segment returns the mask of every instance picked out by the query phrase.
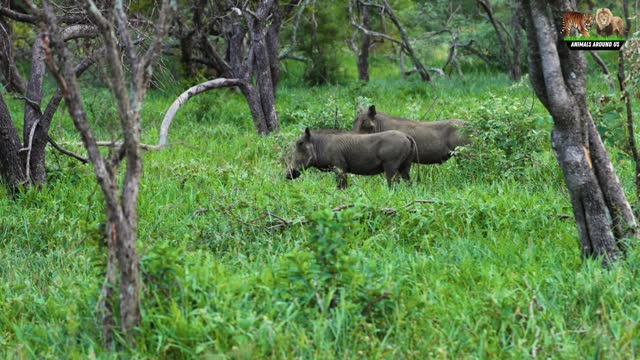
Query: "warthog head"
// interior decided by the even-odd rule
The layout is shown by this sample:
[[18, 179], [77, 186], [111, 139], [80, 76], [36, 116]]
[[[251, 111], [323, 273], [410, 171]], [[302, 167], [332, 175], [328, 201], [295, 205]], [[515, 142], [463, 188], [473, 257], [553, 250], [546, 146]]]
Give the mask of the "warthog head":
[[359, 133], [374, 133], [376, 128], [375, 123], [376, 109], [374, 105], [371, 105], [368, 110], [362, 109], [356, 118], [353, 125], [353, 131]]
[[287, 172], [285, 176], [289, 180], [298, 178], [301, 174], [301, 171], [306, 169], [314, 162], [316, 155], [315, 147], [311, 139], [311, 132], [307, 127], [304, 134], [296, 140], [295, 145], [294, 155], [291, 163], [287, 164]]

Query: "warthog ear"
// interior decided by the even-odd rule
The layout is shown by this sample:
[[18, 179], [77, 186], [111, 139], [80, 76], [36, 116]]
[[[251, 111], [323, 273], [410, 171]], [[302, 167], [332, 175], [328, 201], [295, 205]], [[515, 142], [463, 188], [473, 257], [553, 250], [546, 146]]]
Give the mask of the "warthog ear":
[[369, 116], [374, 117], [376, 114], [376, 110], [375, 105], [371, 105], [369, 108]]
[[309, 128], [305, 128], [305, 140], [309, 140], [311, 136], [311, 134]]

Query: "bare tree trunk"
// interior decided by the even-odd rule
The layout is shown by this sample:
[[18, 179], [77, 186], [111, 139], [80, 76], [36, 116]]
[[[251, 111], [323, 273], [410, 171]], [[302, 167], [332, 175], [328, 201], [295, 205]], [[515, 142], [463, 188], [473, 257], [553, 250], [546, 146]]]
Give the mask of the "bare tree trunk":
[[[117, 259], [120, 276], [119, 312], [122, 329], [130, 344], [134, 345], [134, 331], [141, 321], [140, 302], [140, 282], [138, 262], [136, 251], [137, 229], [137, 202], [142, 171], [142, 161], [140, 145], [140, 114], [154, 65], [160, 51], [161, 45], [168, 31], [168, 25], [171, 14], [169, 0], [163, 0], [157, 23], [155, 36], [144, 53], [139, 54], [129, 34], [129, 23], [121, 1], [104, 10], [109, 13], [106, 18], [93, 2], [89, 1], [87, 13], [99, 28], [105, 43], [107, 61], [112, 79], [111, 90], [116, 102], [124, 142], [106, 159], [101, 154], [88, 123], [81, 98], [75, 70], [71, 64], [71, 57], [65, 45], [52, 7], [44, 0], [44, 17], [39, 19], [47, 29], [53, 51], [46, 46], [45, 52], [56, 54], [47, 58], [48, 66], [58, 82], [75, 126], [80, 133], [84, 145], [87, 150], [106, 203], [108, 246], [108, 266], [102, 293], [100, 317], [103, 325], [103, 334], [107, 347], [112, 338], [109, 334], [113, 324], [111, 291], [104, 288], [113, 285], [113, 272], [114, 254]], [[117, 173], [118, 163], [126, 159], [126, 167], [120, 195], [118, 191]], [[130, 79], [125, 75], [121, 47], [125, 49], [131, 74]]]
[[[267, 18], [274, 8], [274, 0], [261, 3], [256, 11], [256, 17], [248, 21], [250, 25], [251, 37], [251, 46], [254, 59], [254, 66], [253, 70], [256, 75], [256, 86], [258, 93], [262, 110], [267, 126], [268, 132], [278, 131], [278, 121], [275, 106], [275, 100], [274, 85], [272, 81], [272, 68], [270, 64], [270, 55], [268, 50], [265, 23]], [[277, 56], [277, 51], [271, 51], [271, 56]]]
[[9, 110], [0, 92], [0, 176], [6, 184], [10, 193], [12, 193], [27, 183], [27, 179], [24, 172], [23, 163], [18, 154], [21, 146], [18, 134], [10, 116]]
[[539, 0], [530, 0], [523, 3], [528, 39], [529, 75], [536, 94], [555, 120], [552, 134], [552, 147], [563, 173], [570, 196], [577, 225], [582, 253], [584, 257], [601, 257], [605, 267], [623, 254], [622, 237], [629, 235], [637, 238], [637, 228], [635, 220], [599, 137], [592, 127], [592, 121], [586, 103], [586, 83], [585, 79], [586, 61], [582, 52], [573, 52], [568, 50], [557, 30], [564, 11], [570, 10], [572, 6], [569, 0], [558, 2], [553, 8], [553, 18], [548, 17], [549, 10], [545, 1]]
[[185, 35], [180, 38], [181, 59], [181, 63], [183, 68], [184, 73], [187, 77], [191, 77], [195, 76], [195, 70], [193, 64], [192, 58], [193, 54], [193, 47], [194, 37], [195, 33], [192, 31]]
[[[618, 79], [621, 93], [625, 104], [626, 114], [626, 121], [628, 136], [629, 148], [631, 151], [635, 165], [635, 173], [636, 195], [639, 200], [640, 198], [640, 159], [636, 143], [635, 136], [631, 98], [626, 87], [625, 62], [624, 55], [624, 51], [618, 51]], [[624, 34], [624, 38], [628, 38], [631, 24], [630, 16], [628, 6], [628, 0], [623, 0], [623, 6], [626, 23]]]
[[[371, 46], [371, 37], [367, 34], [363, 32], [359, 52], [357, 58], [358, 75], [360, 81], [369, 82], [369, 50]], [[371, 26], [369, 16], [369, 8], [366, 6], [362, 6], [361, 10], [362, 14], [362, 25], [367, 29], [371, 29]]]
[[516, 1], [514, 9], [514, 13], [512, 19], [513, 42], [513, 55], [511, 64], [510, 69], [510, 76], [512, 80], [516, 81], [520, 81], [521, 77], [521, 23], [522, 9], [520, 3]]
[[404, 57], [404, 53], [401, 48], [400, 50], [399, 48], [399, 67], [402, 78], [406, 77], [405, 76], [405, 70]]
[[11, 23], [6, 21], [0, 16], [0, 74], [4, 79], [3, 84], [7, 91], [24, 95], [26, 92], [26, 84], [20, 75], [13, 57], [13, 29]]
[[[27, 167], [30, 174], [29, 179], [35, 186], [46, 183], [45, 157], [45, 149], [47, 142], [47, 132], [43, 131], [45, 127], [48, 131], [48, 124], [44, 124], [41, 110], [41, 103], [43, 95], [42, 84], [45, 72], [44, 54], [42, 40], [43, 34], [38, 34], [32, 48], [32, 58], [30, 78], [27, 87], [24, 115], [23, 142], [25, 147], [30, 149], [28, 152], [22, 152]], [[29, 157], [25, 156], [30, 153]]]
[[[496, 18], [491, 4], [489, 0], [477, 0], [477, 4], [485, 11], [488, 19], [495, 31], [497, 40], [501, 50], [500, 55], [500, 60], [508, 72], [511, 79], [515, 81], [519, 81], [521, 74], [520, 58], [521, 46], [521, 38], [520, 34], [521, 22], [521, 16], [522, 10], [519, 2], [517, 1], [514, 7], [511, 22], [511, 27], [513, 31], [513, 36], [510, 36], [505, 25]], [[513, 50], [510, 54], [508, 47], [513, 44]]]
[[406, 53], [411, 59], [415, 66], [423, 81], [430, 81], [430, 77], [427, 70], [422, 63], [418, 58], [414, 51], [406, 32], [395, 15], [392, 9], [387, 0], [384, 0], [385, 10], [387, 14], [398, 30], [400, 34], [402, 41], [403, 47]]

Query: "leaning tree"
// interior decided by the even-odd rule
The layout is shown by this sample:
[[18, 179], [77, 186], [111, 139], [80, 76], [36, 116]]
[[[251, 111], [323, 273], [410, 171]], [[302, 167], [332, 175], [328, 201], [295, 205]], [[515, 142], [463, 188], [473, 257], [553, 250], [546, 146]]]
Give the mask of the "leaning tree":
[[528, 56], [530, 80], [537, 96], [553, 117], [554, 125], [551, 135], [552, 147], [565, 179], [577, 225], [583, 257], [601, 257], [605, 267], [623, 255], [626, 247], [625, 240], [637, 238], [637, 223], [599, 135], [586, 103], [586, 61], [583, 51], [571, 51], [564, 42], [560, 31], [563, 13], [575, 9], [570, 0], [558, 0], [550, 2], [539, 0], [522, 1], [528, 41]]

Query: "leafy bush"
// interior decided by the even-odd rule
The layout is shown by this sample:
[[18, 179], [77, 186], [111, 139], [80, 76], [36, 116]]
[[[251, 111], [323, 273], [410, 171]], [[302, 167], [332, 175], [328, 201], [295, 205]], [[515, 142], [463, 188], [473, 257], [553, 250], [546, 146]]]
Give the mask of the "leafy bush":
[[552, 124], [552, 117], [531, 113], [531, 107], [526, 100], [512, 98], [508, 96], [489, 94], [489, 98], [469, 113], [471, 125], [467, 132], [473, 143], [456, 151], [465, 161], [464, 167], [467, 171], [474, 172], [492, 173], [500, 177], [517, 177], [526, 175], [525, 168], [537, 167], [538, 155], [548, 153], [550, 128]]

